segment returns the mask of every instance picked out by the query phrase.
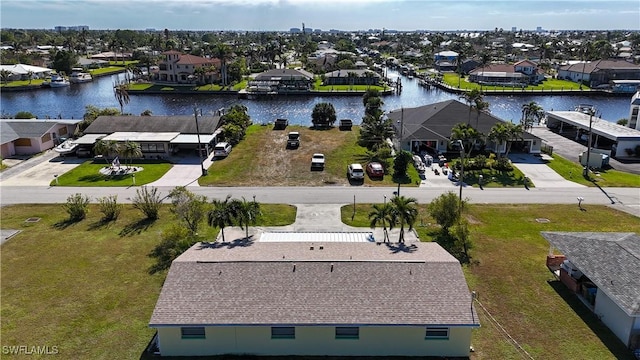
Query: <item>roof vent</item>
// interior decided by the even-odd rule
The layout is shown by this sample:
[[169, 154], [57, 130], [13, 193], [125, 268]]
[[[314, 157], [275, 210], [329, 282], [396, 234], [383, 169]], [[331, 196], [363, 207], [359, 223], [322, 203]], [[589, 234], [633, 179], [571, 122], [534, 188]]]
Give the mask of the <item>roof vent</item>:
[[310, 250], [314, 250], [314, 246], [310, 246]]
[[296, 270], [296, 265], [294, 262], [293, 267], [293, 272], [297, 271]]
[[323, 250], [325, 248], [323, 246], [319, 246], [319, 250]]
[[334, 269], [334, 265], [332, 262], [330, 269], [330, 270], [332, 273]]

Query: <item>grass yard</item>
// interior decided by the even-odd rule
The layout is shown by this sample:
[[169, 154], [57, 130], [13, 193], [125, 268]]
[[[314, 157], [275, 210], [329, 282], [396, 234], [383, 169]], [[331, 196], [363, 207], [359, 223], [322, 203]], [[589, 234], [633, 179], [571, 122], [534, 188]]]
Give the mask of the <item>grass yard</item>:
[[[108, 166], [104, 161], [98, 160], [89, 160], [62, 175], [58, 177], [58, 184], [55, 180], [51, 182], [51, 186], [56, 186], [113, 187], [131, 186], [133, 183], [132, 174], [111, 176], [106, 176], [100, 173], [100, 169]], [[169, 162], [163, 161], [154, 162], [150, 161], [135, 162], [129, 166], [138, 167], [143, 167], [144, 170], [135, 173], [135, 184], [138, 186], [147, 184], [157, 180], [165, 174], [172, 166]], [[123, 162], [122, 167], [126, 167]]]
[[109, 66], [107, 67], [95, 69], [90, 69], [89, 72], [92, 76], [100, 76], [124, 72], [125, 70], [126, 69], [121, 66]]
[[[549, 245], [540, 234], [541, 231], [624, 231], [640, 233], [640, 218], [602, 206], [588, 206], [584, 212], [574, 205], [483, 205], [471, 204], [465, 214], [469, 220], [474, 247], [471, 251], [472, 264], [464, 266], [464, 271], [471, 290], [477, 291], [480, 302], [511, 336], [535, 359], [633, 359], [632, 355], [607, 327], [558, 281], [544, 265]], [[488, 316], [477, 305], [482, 327], [474, 331], [473, 344], [475, 350], [470, 359], [519, 359], [524, 358], [490, 320]], [[439, 229], [421, 205], [416, 229], [422, 241], [430, 241]], [[342, 219], [346, 224], [356, 226], [368, 226], [367, 214], [371, 211], [371, 205], [358, 205], [355, 219], [351, 223], [352, 205], [342, 208]], [[550, 223], [537, 223], [536, 218], [548, 218]]]
[[612, 187], [640, 187], [640, 175], [628, 173], [611, 169], [609, 170], [601, 170], [591, 174], [592, 182], [583, 177], [583, 167], [577, 163], [564, 158], [556, 154], [552, 154], [553, 160], [546, 164], [565, 179], [587, 186]]
[[32, 79], [31, 81], [29, 80], [18, 80], [14, 81], [2, 82], [0, 83], [0, 87], [8, 87], [6, 88], [15, 87], [23, 87], [36, 86], [40, 86], [44, 83], [46, 79]]
[[[228, 157], [214, 162], [210, 168], [207, 176], [200, 178], [199, 183], [204, 186], [313, 186], [332, 184], [345, 185], [349, 183], [346, 175], [347, 165], [352, 163], [366, 164], [366, 149], [357, 145], [358, 126], [351, 131], [341, 131], [337, 128], [325, 130], [313, 130], [308, 127], [298, 126], [288, 126], [285, 131], [273, 130], [271, 125], [253, 125], [248, 128], [246, 138], [236, 145]], [[313, 153], [325, 153], [326, 165], [324, 171], [310, 171], [310, 162]], [[296, 149], [286, 149], [287, 135], [289, 131], [299, 131], [301, 136], [300, 148]], [[371, 180], [366, 176], [363, 186], [391, 186], [395, 185], [391, 175], [385, 175], [383, 180]], [[409, 170], [410, 178], [403, 181], [408, 185], [414, 185], [419, 178], [414, 168], [410, 165]]]
[[[160, 233], [176, 222], [165, 205], [157, 222], [144, 222], [142, 213], [126, 205], [117, 221], [104, 224], [100, 221], [101, 215], [97, 205], [91, 205], [87, 219], [71, 224], [65, 222], [67, 215], [60, 205], [21, 205], [1, 207], [2, 228], [22, 231], [2, 245], [1, 262], [1, 345], [58, 346], [58, 357], [68, 359], [138, 359], [155, 332], [147, 326], [167, 272], [150, 275], [149, 270], [155, 260], [147, 256], [160, 240]], [[259, 219], [259, 226], [275, 226], [292, 224], [295, 218], [295, 210], [292, 206], [261, 204], [263, 218]], [[215, 239], [219, 230], [202, 224], [200, 236], [205, 241]], [[37, 223], [25, 223], [27, 218], [41, 218]]]
[[[539, 85], [525, 87], [524, 89], [519, 87], [497, 86], [482, 86], [482, 91], [485, 90], [511, 92], [518, 92], [535, 90], [536, 91], [551, 91], [574, 90], [580, 90], [580, 84], [567, 80], [551, 79], [547, 79]], [[443, 82], [452, 87], [467, 90], [480, 89], [481, 87], [479, 84], [467, 81], [465, 77], [459, 80], [459, 74], [447, 72], [443, 74]], [[582, 90], [589, 91], [588, 87], [583, 85]]]

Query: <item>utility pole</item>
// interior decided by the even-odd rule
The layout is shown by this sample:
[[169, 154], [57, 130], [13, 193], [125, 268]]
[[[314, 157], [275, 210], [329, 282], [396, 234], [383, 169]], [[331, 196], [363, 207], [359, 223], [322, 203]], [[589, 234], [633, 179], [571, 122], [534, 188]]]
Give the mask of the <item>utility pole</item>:
[[206, 176], [207, 175], [207, 171], [204, 166], [204, 160], [203, 158], [201, 144], [199, 127], [198, 120], [198, 111], [197, 107], [194, 107], [194, 112], [196, 128], [197, 136], [197, 151], [199, 156], [201, 168], [202, 176]]

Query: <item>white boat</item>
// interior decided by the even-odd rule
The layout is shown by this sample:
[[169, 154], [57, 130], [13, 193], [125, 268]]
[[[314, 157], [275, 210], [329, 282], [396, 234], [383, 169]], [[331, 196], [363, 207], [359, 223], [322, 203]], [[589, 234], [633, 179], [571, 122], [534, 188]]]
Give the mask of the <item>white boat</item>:
[[77, 149], [79, 145], [80, 144], [78, 144], [71, 140], [67, 140], [65, 141], [54, 148], [55, 149], [53, 150], [62, 155], [65, 155], [74, 153]]
[[51, 74], [51, 79], [47, 82], [44, 83], [45, 86], [50, 86], [48, 87], [56, 88], [68, 86], [70, 85], [70, 82], [63, 77], [59, 75], [55, 74]]
[[91, 74], [84, 72], [82, 68], [73, 68], [70, 77], [70, 82], [73, 83], [84, 83], [89, 82], [93, 80]]

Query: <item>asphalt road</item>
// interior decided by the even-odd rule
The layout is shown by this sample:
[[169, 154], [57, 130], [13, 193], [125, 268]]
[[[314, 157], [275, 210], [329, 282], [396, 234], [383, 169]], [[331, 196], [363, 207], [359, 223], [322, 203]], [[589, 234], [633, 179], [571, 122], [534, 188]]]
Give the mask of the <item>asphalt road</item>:
[[[609, 205], [640, 217], [640, 188], [598, 188], [588, 187], [578, 188], [574, 187], [560, 188], [532, 188], [528, 190], [523, 188], [486, 188], [482, 190], [470, 187], [463, 187], [463, 198], [473, 203], [516, 204], [569, 204], [574, 203], [578, 206], [577, 198], [582, 196], [584, 205], [593, 204]], [[223, 198], [229, 195], [235, 198], [243, 197], [250, 201], [255, 196], [256, 201], [264, 203], [311, 204], [343, 204], [360, 203], [383, 203], [384, 197], [391, 198], [398, 188], [392, 187], [325, 186], [321, 187], [191, 187], [189, 190], [196, 194], [204, 195], [210, 199]], [[54, 187], [32, 186], [0, 186], [0, 205], [34, 203], [64, 203], [69, 195], [79, 193], [89, 196], [94, 203], [98, 197], [117, 194], [120, 203], [130, 203], [130, 199], [136, 195], [137, 187], [103, 188], [97, 187]], [[400, 195], [416, 198], [419, 203], [427, 203], [439, 195], [448, 191], [453, 191], [458, 195], [459, 188], [413, 188], [400, 188]], [[162, 197], [166, 196], [174, 187], [170, 186], [157, 187]]]

